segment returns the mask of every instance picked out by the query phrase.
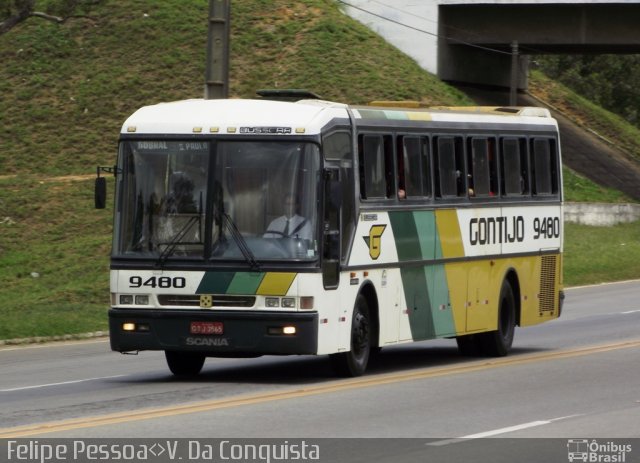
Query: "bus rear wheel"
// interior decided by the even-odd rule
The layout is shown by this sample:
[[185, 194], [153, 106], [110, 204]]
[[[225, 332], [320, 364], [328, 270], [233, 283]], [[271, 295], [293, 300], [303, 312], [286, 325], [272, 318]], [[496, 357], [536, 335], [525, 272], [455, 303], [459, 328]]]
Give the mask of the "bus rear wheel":
[[350, 351], [330, 355], [331, 361], [335, 371], [342, 376], [347, 376], [351, 377], [360, 376], [365, 373], [371, 351], [371, 325], [368, 304], [364, 295], [359, 295], [356, 300], [352, 318], [351, 333], [351, 347]]
[[175, 376], [195, 376], [199, 374], [204, 364], [205, 356], [202, 354], [186, 352], [165, 351], [165, 355], [168, 367]]
[[514, 294], [510, 283], [505, 280], [501, 288], [500, 297], [498, 325], [498, 330], [480, 334], [480, 341], [482, 350], [485, 355], [497, 357], [506, 356], [511, 348], [514, 339], [516, 320], [516, 307]]

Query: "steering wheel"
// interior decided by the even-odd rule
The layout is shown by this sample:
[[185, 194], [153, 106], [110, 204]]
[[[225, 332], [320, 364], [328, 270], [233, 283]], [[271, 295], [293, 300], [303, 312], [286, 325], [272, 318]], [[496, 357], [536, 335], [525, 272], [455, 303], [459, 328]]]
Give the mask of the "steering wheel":
[[289, 236], [280, 231], [271, 230], [267, 230], [264, 234], [264, 235], [269, 234], [274, 234], [278, 235], [283, 238]]

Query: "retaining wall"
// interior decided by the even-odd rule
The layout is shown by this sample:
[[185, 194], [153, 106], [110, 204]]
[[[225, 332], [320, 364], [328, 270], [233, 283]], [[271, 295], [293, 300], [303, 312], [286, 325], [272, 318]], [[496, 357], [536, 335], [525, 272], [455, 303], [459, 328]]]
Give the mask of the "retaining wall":
[[612, 226], [621, 223], [632, 222], [640, 220], [640, 204], [624, 204], [602, 203], [564, 203], [564, 217], [565, 221], [580, 224], [596, 226]]

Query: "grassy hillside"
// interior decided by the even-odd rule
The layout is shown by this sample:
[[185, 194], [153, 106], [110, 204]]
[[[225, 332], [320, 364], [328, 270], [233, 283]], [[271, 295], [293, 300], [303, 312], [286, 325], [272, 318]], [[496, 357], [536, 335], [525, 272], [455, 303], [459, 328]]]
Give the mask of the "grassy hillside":
[[[96, 165], [112, 165], [115, 159], [118, 133], [125, 118], [139, 106], [164, 101], [203, 96], [208, 4], [205, 0], [167, 0], [153, 4], [138, 0], [111, 3], [91, 13], [95, 21], [81, 19], [59, 26], [34, 18], [0, 38], [0, 206], [0, 340], [31, 335], [49, 335], [105, 329], [108, 303], [108, 255], [110, 247], [111, 211], [92, 210], [93, 182], [91, 177]], [[360, 24], [341, 14], [333, 0], [286, 1], [247, 0], [233, 4], [232, 25], [231, 96], [252, 97], [259, 88], [308, 88], [329, 99], [362, 104], [374, 99], [415, 99], [438, 105], [471, 103], [464, 95], [440, 82]]]
[[533, 71], [529, 83], [529, 91], [537, 97], [543, 100], [571, 118], [575, 122], [586, 129], [596, 133], [623, 151], [640, 160], [640, 128], [628, 122], [623, 118], [597, 105], [563, 85], [550, 79], [539, 71]]
[[[87, 173], [95, 163], [112, 163], [117, 133], [124, 119], [140, 106], [161, 101], [198, 97], [203, 95], [207, 15], [207, 2], [202, 0], [167, 0], [153, 4], [139, 0], [128, 0], [109, 4], [93, 13], [97, 21], [79, 19], [61, 26], [34, 19], [0, 38], [0, 81], [3, 148], [0, 152], [0, 172], [54, 175]], [[417, 99], [436, 104], [469, 103], [462, 94], [439, 82], [366, 28], [342, 15], [332, 0], [282, 1], [247, 0], [233, 4], [232, 25], [231, 96], [252, 97], [259, 88], [309, 88], [326, 98], [355, 103], [365, 103], [373, 99]]]
[[[618, 149], [640, 160], [640, 128], [628, 122], [623, 118], [604, 109], [576, 93], [564, 85], [550, 79], [539, 71], [533, 71], [530, 76], [529, 83], [529, 92], [536, 97], [555, 108], [584, 129], [598, 135]], [[619, 191], [601, 187], [568, 169], [564, 169], [565, 199], [569, 201], [627, 202], [636, 202]]]
[[[0, 339], [92, 331], [106, 328], [106, 311], [109, 304], [108, 281], [108, 258], [111, 236], [111, 210], [97, 211], [92, 208], [94, 166], [114, 164], [118, 133], [125, 118], [138, 107], [155, 102], [202, 96], [203, 88], [208, 1], [202, 0], [166, 0], [152, 3], [141, 0], [113, 1], [92, 13], [93, 19], [77, 19], [60, 26], [33, 18], [0, 38], [0, 232]], [[258, 88], [309, 88], [325, 98], [352, 103], [365, 103], [374, 99], [413, 99], [436, 105], [462, 105], [471, 103], [465, 96], [437, 80], [363, 26], [342, 15], [333, 0], [247, 0], [233, 3], [232, 32], [231, 91], [233, 97], [251, 97]], [[589, 278], [606, 279], [606, 274]]]

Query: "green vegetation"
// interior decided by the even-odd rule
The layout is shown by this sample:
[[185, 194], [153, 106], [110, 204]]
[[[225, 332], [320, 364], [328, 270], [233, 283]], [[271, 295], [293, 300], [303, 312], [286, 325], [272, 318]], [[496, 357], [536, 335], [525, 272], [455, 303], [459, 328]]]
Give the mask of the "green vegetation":
[[591, 54], [589, 55], [545, 55], [536, 57], [535, 60], [541, 71], [551, 78], [560, 82], [599, 106], [619, 115], [632, 124], [640, 128], [640, 55], [613, 55]]
[[564, 275], [565, 285], [571, 286], [633, 279], [637, 279], [640, 274], [640, 222], [635, 222], [609, 227], [593, 227], [566, 223], [564, 240], [565, 244]]
[[[153, 5], [141, 0], [100, 4], [91, 11], [91, 19], [73, 19], [61, 26], [32, 17], [0, 38], [0, 190], [0, 339], [92, 331], [106, 329], [106, 310], [109, 304], [108, 257], [111, 240], [111, 211], [94, 211], [92, 175], [96, 165], [112, 165], [115, 159], [118, 133], [126, 117], [140, 106], [170, 100], [202, 97], [203, 91], [208, 7], [202, 0], [167, 0]], [[463, 94], [441, 83], [366, 28], [343, 15], [331, 0], [283, 1], [250, 0], [234, 3], [232, 22], [231, 96], [252, 98], [258, 88], [308, 88], [328, 99], [362, 104], [375, 99], [413, 99], [436, 105], [471, 104]]]
[[93, 181], [66, 179], [47, 179], [29, 176], [0, 178], [0, 284], [0, 340], [32, 336], [48, 336], [106, 329], [106, 309], [109, 303], [108, 258], [110, 247], [111, 211], [98, 211], [91, 208], [93, 195]]
[[[93, 173], [96, 165], [112, 165], [115, 159], [118, 133], [126, 117], [142, 105], [203, 95], [207, 5], [203, 0], [167, 0], [151, 4], [142, 0], [128, 0], [95, 6], [89, 18], [72, 19], [60, 26], [33, 17], [0, 37], [0, 207], [0, 339], [57, 335], [106, 329], [106, 311], [109, 304], [108, 257], [111, 240], [111, 210], [93, 210]], [[247, 0], [233, 4], [232, 30], [231, 96], [252, 97], [258, 88], [308, 88], [328, 99], [363, 104], [374, 99], [412, 99], [435, 105], [470, 105], [466, 96], [437, 80], [366, 28], [341, 14], [333, 0]], [[581, 227], [577, 242], [569, 224], [567, 241], [567, 283], [576, 284], [573, 246], [583, 245], [591, 251], [607, 241]], [[567, 198], [574, 200], [602, 200], [602, 189], [567, 172]], [[605, 281], [619, 277], [611, 272], [585, 275], [585, 281]], [[612, 192], [609, 201], [624, 200]], [[638, 277], [640, 270], [629, 265]]]
[[636, 202], [618, 190], [600, 186], [580, 175], [565, 166], [563, 169], [563, 179], [565, 195], [565, 200], [569, 202], [595, 202], [618, 203], [625, 203]]
[[596, 133], [620, 149], [640, 160], [640, 128], [631, 124], [618, 115], [604, 109], [560, 83], [553, 81], [539, 71], [533, 71], [531, 75], [529, 91], [536, 96], [569, 116], [573, 120], [586, 129]]

